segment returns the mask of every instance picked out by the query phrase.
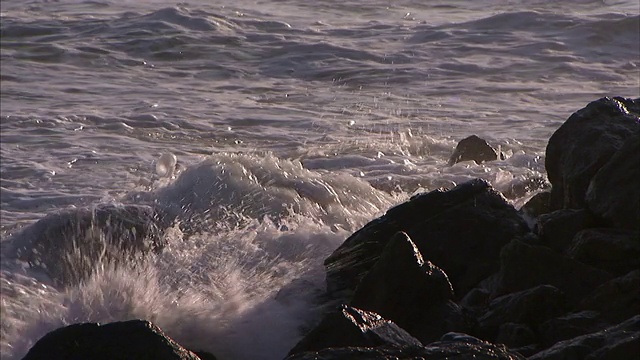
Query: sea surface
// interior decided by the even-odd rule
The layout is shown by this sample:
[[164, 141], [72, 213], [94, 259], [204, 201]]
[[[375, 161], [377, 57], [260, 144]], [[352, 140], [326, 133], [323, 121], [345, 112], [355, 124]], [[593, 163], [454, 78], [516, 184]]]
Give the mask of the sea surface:
[[[548, 187], [544, 166], [546, 141], [570, 114], [601, 96], [640, 97], [640, 3], [636, 0], [517, 1], [319, 0], [227, 1], [45, 1], [1, 0], [1, 134], [1, 270], [0, 356], [5, 360], [22, 358], [37, 339], [55, 328], [76, 322], [107, 322], [138, 318], [150, 319], [185, 347], [209, 351], [222, 359], [281, 359], [324, 310], [316, 301], [324, 286], [323, 259], [355, 230], [416, 193], [454, 185], [476, 177], [487, 179], [518, 208], [532, 195]], [[149, 204], [173, 210], [182, 219], [167, 231], [168, 247], [134, 266], [95, 264], [95, 274], [84, 282], [61, 287], [45, 271], [21, 260], [12, 249], [25, 240], [20, 231], [49, 213], [98, 205]], [[506, 159], [482, 164], [463, 162], [450, 167], [447, 162], [458, 141], [475, 133], [506, 154]]]

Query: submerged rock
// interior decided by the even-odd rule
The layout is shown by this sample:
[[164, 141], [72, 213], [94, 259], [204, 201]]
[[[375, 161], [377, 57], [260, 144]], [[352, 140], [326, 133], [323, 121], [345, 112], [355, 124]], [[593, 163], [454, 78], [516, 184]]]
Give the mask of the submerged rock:
[[501, 154], [495, 149], [485, 140], [475, 135], [472, 135], [459, 142], [450, 158], [448, 163], [450, 166], [460, 162], [472, 160], [478, 163], [482, 163], [486, 161], [492, 161], [501, 158]]
[[572, 114], [550, 138], [546, 150], [545, 166], [547, 171], [548, 178], [552, 185], [551, 196], [552, 209], [571, 208], [585, 208], [585, 195], [591, 181], [596, 174], [614, 155], [623, 145], [628, 138], [640, 130], [640, 123], [638, 109], [640, 105], [640, 99], [635, 99], [615, 98], [602, 98], [589, 104], [584, 108]]
[[396, 232], [403, 231], [409, 235], [425, 259], [437, 264], [448, 276], [458, 297], [462, 297], [480, 281], [498, 270], [500, 249], [513, 238], [529, 232], [528, 226], [509, 203], [484, 180], [476, 179], [459, 185], [449, 191], [439, 190], [414, 196], [410, 200], [391, 209], [383, 216], [370, 222], [351, 236], [332, 254], [325, 261], [327, 272], [327, 289], [333, 296], [349, 299], [358, 284], [379, 258], [388, 242]]
[[140, 205], [102, 205], [97, 207], [72, 209], [48, 215], [26, 228], [12, 239], [13, 251], [12, 255], [34, 267], [43, 268], [57, 285], [65, 286], [83, 281], [94, 271], [99, 264], [105, 264], [134, 261], [147, 253], [161, 251], [165, 245], [164, 232], [171, 222], [154, 208]]
[[[70, 325], [53, 331], [41, 338], [29, 351], [23, 360], [81, 360], [85, 359], [102, 360], [122, 359], [177, 360], [200, 360], [201, 358], [194, 353], [182, 347], [164, 333], [160, 328], [148, 321], [140, 320], [121, 321], [102, 325], [95, 323], [86, 323]], [[216, 359], [210, 353], [203, 353], [205, 359]]]

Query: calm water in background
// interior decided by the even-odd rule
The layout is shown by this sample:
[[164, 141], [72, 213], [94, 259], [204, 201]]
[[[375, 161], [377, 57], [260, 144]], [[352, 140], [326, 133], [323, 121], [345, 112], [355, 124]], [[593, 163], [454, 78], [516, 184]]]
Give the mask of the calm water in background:
[[[54, 328], [76, 322], [150, 318], [182, 344], [230, 359], [281, 359], [319, 313], [312, 300], [324, 284], [322, 260], [354, 230], [412, 194], [481, 177], [491, 181], [516, 207], [545, 185], [544, 150], [548, 137], [574, 111], [602, 96], [640, 97], [640, 6], [637, 1], [301, 1], [193, 1], [185, 3], [158, 1], [1, 1], [1, 221], [2, 359], [21, 358], [37, 338]], [[56, 210], [105, 203], [153, 203], [184, 214], [197, 234], [186, 235], [177, 226], [169, 231], [170, 247], [138, 268], [104, 269], [80, 287], [56, 288], [44, 274], [11, 257], [11, 247], [20, 240], [19, 229]], [[461, 163], [449, 168], [446, 163], [457, 141], [475, 133], [506, 152], [508, 159], [483, 165]], [[155, 172], [159, 155], [170, 152], [178, 157], [178, 174], [161, 177]]]

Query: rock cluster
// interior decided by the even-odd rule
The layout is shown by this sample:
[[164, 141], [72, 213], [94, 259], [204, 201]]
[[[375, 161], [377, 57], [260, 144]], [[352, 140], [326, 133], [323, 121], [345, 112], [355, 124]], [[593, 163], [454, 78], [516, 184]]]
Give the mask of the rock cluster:
[[[640, 172], [640, 99], [604, 98], [591, 103], [571, 116], [552, 136], [547, 147], [546, 167], [552, 187], [551, 192], [539, 193], [519, 212], [485, 181], [476, 179], [449, 190], [438, 190], [418, 195], [391, 209], [350, 236], [326, 261], [328, 294], [342, 304], [340, 309], [326, 315], [325, 319], [292, 349], [287, 360], [322, 359], [464, 359], [468, 358], [493, 359], [636, 359], [640, 351]], [[466, 160], [493, 161], [499, 156], [483, 139], [471, 138], [461, 142], [449, 164]], [[535, 217], [535, 228], [529, 228], [522, 217]], [[366, 314], [348, 321], [346, 314]]]
[[[418, 195], [388, 211], [353, 234], [325, 261], [328, 299], [340, 305], [332, 310], [291, 349], [285, 360], [396, 359], [577, 359], [636, 359], [640, 350], [640, 155], [640, 99], [604, 98], [591, 103], [571, 116], [552, 136], [547, 147], [546, 166], [552, 189], [535, 197], [519, 211], [486, 181], [476, 179], [447, 190], [442, 189]], [[35, 345], [26, 358], [102, 358], [94, 353], [113, 354], [120, 338], [135, 338], [137, 343], [127, 342], [132, 358], [197, 359], [198, 355], [181, 348], [150, 323], [139, 321], [98, 326], [94, 324], [73, 325], [48, 334]], [[524, 215], [535, 218], [535, 227], [529, 228]], [[494, 151], [480, 161], [496, 159], [499, 155]], [[461, 161], [466, 157], [458, 153], [453, 161]], [[209, 354], [201, 353], [201, 359], [214, 358]]]

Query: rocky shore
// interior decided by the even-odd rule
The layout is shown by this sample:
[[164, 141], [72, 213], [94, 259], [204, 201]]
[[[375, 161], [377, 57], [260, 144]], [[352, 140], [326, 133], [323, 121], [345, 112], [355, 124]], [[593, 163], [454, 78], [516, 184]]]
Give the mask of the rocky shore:
[[[485, 180], [476, 179], [457, 186], [417, 195], [390, 210], [350, 236], [325, 262], [327, 286], [325, 300], [329, 309], [322, 320], [291, 349], [286, 360], [391, 359], [638, 359], [640, 353], [640, 99], [602, 98], [577, 111], [550, 137], [546, 152], [546, 169], [552, 190], [539, 193], [518, 211]], [[147, 321], [137, 320], [108, 324], [76, 324], [50, 332], [33, 346], [24, 359], [216, 359], [212, 354], [184, 349]], [[479, 162], [496, 160], [504, 155], [474, 135], [459, 144], [449, 163], [471, 160]], [[155, 240], [166, 225], [141, 228], [128, 237], [138, 245], [125, 247], [127, 254], [161, 250], [162, 245]], [[130, 208], [125, 215], [158, 218], [154, 209]], [[50, 257], [48, 237], [44, 234], [35, 240]], [[62, 268], [59, 278], [62, 283], [80, 281]], [[105, 209], [115, 213], [120, 222], [149, 223], [122, 218], [123, 209]], [[153, 234], [151, 243], [140, 244], [140, 234]], [[34, 261], [32, 253], [21, 255]]]

